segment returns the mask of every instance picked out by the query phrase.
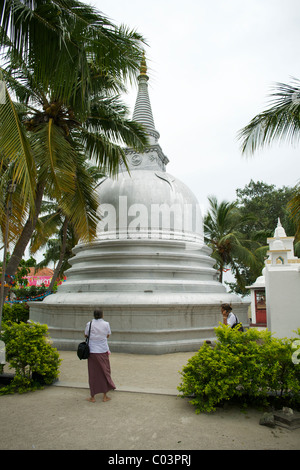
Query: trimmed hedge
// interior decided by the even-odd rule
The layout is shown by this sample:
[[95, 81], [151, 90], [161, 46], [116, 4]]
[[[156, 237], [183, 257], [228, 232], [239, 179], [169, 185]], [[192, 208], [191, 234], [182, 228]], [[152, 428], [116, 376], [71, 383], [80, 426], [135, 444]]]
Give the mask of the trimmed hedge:
[[5, 323], [12, 322], [20, 323], [21, 322], [27, 322], [29, 318], [29, 306], [25, 303], [19, 303], [13, 304], [5, 303], [3, 307], [2, 317], [2, 321]]
[[59, 365], [61, 360], [57, 351], [48, 341], [47, 335], [48, 331], [48, 326], [30, 322], [12, 323], [3, 323], [3, 332], [0, 338], [4, 341], [6, 348], [6, 360], [14, 370], [14, 377], [11, 383], [4, 387], [0, 388], [0, 395], [19, 392], [20, 393], [43, 388], [43, 384], [51, 384], [59, 376]]
[[300, 404], [300, 367], [299, 360], [294, 360], [295, 352], [299, 346], [299, 339], [277, 339], [267, 330], [260, 331], [252, 328], [244, 332], [240, 332], [227, 326], [223, 325], [215, 329], [217, 341], [214, 347], [205, 343], [181, 370], [182, 380], [178, 388], [182, 398], [189, 397], [191, 404], [195, 406], [195, 413], [216, 411], [216, 406], [222, 405], [229, 400], [237, 400], [244, 404], [279, 405], [292, 406], [298, 408]]

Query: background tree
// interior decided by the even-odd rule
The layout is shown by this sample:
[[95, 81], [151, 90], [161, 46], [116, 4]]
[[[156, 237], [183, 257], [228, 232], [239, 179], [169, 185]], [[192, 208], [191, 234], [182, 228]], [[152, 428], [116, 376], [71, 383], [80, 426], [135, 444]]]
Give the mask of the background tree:
[[299, 258], [300, 256], [300, 209], [299, 211], [300, 205], [300, 186], [299, 186], [295, 188], [292, 199], [290, 200], [288, 204], [288, 208], [291, 212], [294, 223], [296, 228], [295, 237], [296, 237], [295, 252]]
[[[296, 230], [295, 226], [290, 216], [289, 201], [294, 193], [294, 189], [288, 187], [276, 188], [275, 185], [269, 185], [263, 182], [250, 180], [250, 183], [243, 188], [236, 189], [237, 198], [235, 202], [243, 221], [240, 226], [239, 230], [246, 240], [251, 240], [250, 248], [257, 262], [251, 266], [240, 258], [237, 262], [237, 269], [242, 282], [227, 282], [227, 284], [233, 292], [244, 295], [248, 292], [242, 286], [252, 285], [262, 272], [269, 247], [267, 243], [267, 237], [273, 237], [279, 217], [288, 236], [293, 236]], [[300, 256], [299, 243], [295, 243], [295, 255]]]
[[240, 271], [240, 263], [253, 269], [257, 267], [257, 260], [253, 251], [253, 245], [259, 246], [246, 238], [245, 234], [241, 230], [244, 224], [252, 217], [248, 215], [242, 215], [235, 202], [231, 202], [224, 201], [218, 202], [216, 196], [211, 196], [208, 198], [210, 206], [204, 218], [204, 229], [205, 241], [212, 249], [212, 256], [216, 261], [216, 268], [219, 273], [219, 281], [223, 282], [223, 272], [226, 267], [230, 268], [236, 279], [238, 288], [243, 292], [245, 291], [245, 280]]
[[36, 260], [32, 257], [30, 257], [30, 258], [26, 260], [22, 259], [19, 265], [15, 278], [16, 281], [19, 286], [26, 286], [28, 285], [28, 281], [25, 276], [27, 276], [30, 272], [30, 268], [36, 266]]
[[243, 188], [236, 189], [237, 200], [236, 198], [237, 207], [240, 209], [242, 215], [251, 214], [252, 216], [242, 228], [242, 232], [246, 234], [248, 238], [258, 240], [262, 245], [266, 245], [266, 238], [273, 236], [279, 217], [282, 223], [288, 236], [293, 236], [295, 232], [295, 226], [291, 219], [288, 204], [294, 193], [293, 188], [287, 187], [278, 188], [274, 185], [269, 185], [260, 181], [255, 182], [251, 179], [250, 183]]

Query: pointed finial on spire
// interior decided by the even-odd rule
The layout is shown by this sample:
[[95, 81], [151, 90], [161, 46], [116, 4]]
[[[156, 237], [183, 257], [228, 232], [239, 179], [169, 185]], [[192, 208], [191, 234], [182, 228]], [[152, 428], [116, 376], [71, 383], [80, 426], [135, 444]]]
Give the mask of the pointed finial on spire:
[[275, 238], [286, 237], [286, 234], [284, 228], [283, 228], [279, 217], [278, 216], [277, 225], [277, 226], [275, 230], [274, 235]]
[[141, 63], [140, 71], [140, 75], [147, 76], [147, 68], [145, 56], [145, 52], [143, 52], [143, 57]]

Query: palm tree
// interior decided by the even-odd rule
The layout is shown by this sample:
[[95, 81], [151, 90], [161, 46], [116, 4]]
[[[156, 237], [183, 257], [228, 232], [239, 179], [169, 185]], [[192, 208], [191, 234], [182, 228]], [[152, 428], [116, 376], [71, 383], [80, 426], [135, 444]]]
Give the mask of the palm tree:
[[[87, 158], [93, 159], [108, 174], [114, 174], [121, 158], [125, 158], [121, 143], [140, 149], [147, 141], [146, 134], [140, 125], [129, 120], [127, 108], [120, 102], [119, 93], [124, 91], [124, 80], [136, 73], [142, 56], [142, 37], [123, 28], [117, 28], [92, 8], [75, 0], [37, 0], [34, 4], [29, 0], [8, 0], [2, 4], [0, 44], [9, 60], [0, 70], [8, 88], [16, 96], [17, 106], [10, 102], [5, 108], [15, 119], [10, 121], [6, 128], [0, 130], [0, 145], [6, 143], [2, 161], [6, 160], [8, 168], [15, 168], [18, 163], [21, 168], [17, 182], [24, 187], [33, 188], [34, 201], [24, 196], [22, 211], [22, 220], [27, 217], [7, 267], [7, 274], [14, 274], [35, 228], [44, 195], [56, 200], [72, 224], [80, 238], [89, 240], [94, 236], [97, 222], [96, 203], [90, 180], [81, 178], [82, 173], [79, 169]], [[16, 151], [15, 139], [23, 150], [23, 159]], [[34, 180], [34, 184], [29, 185], [29, 176]], [[30, 195], [32, 191], [28, 189], [22, 193]]]
[[[89, 107], [88, 96], [93, 95], [93, 87], [91, 76], [98, 74], [98, 78], [110, 83], [116, 93], [124, 90], [124, 81], [136, 76], [142, 57], [141, 45], [144, 39], [139, 34], [123, 26], [117, 28], [102, 14], [92, 7], [74, 0], [11, 0], [1, 0], [0, 5], [0, 46], [3, 62], [6, 58], [18, 68], [18, 62], [24, 63], [35, 78], [35, 82], [41, 84], [42, 89], [51, 90], [54, 101], [70, 102], [74, 108], [76, 100], [76, 109], [83, 111], [80, 114], [83, 120]], [[31, 149], [22, 126], [21, 126], [16, 108], [4, 83], [4, 78], [0, 72], [0, 84], [5, 86], [5, 101], [0, 103], [0, 147], [14, 167], [13, 179], [18, 183], [22, 182], [22, 195], [25, 200], [29, 197], [32, 208], [35, 189], [35, 166]]]
[[[58, 99], [75, 99], [74, 89], [82, 99], [81, 104], [84, 114], [86, 109], [85, 96], [93, 93], [91, 78], [94, 72], [99, 73], [103, 79], [111, 79], [122, 88], [127, 79], [135, 79], [142, 57], [141, 43], [144, 41], [141, 35], [123, 26], [118, 27], [113, 24], [101, 13], [93, 7], [76, 0], [2, 0], [0, 4], [1, 11], [0, 18], [0, 46], [5, 47], [5, 51], [16, 60], [23, 60], [31, 69], [33, 74], [44, 89], [51, 89]], [[95, 69], [90, 68], [91, 63]], [[80, 74], [81, 80], [77, 81]]]
[[[42, 232], [38, 230], [36, 239], [37, 243], [31, 244], [31, 252], [33, 253], [42, 247], [45, 248], [44, 259], [35, 267], [40, 268], [48, 266], [50, 262], [55, 262], [55, 267], [51, 282], [47, 290], [50, 292], [53, 291], [54, 285], [58, 278], [63, 278], [64, 271], [70, 267], [69, 260], [72, 256], [72, 248], [78, 243], [78, 239], [69, 221], [67, 216], [63, 217], [63, 215], [58, 209], [55, 213], [44, 217], [44, 221], [40, 222], [41, 226]], [[48, 238], [49, 234], [54, 235], [56, 238]], [[53, 225], [52, 230], [49, 226]]]
[[[252, 154], [257, 150], [271, 144], [275, 141], [285, 141], [290, 144], [298, 143], [300, 136], [300, 80], [293, 78], [291, 84], [277, 83], [274, 91], [271, 95], [271, 100], [270, 107], [253, 118], [250, 123], [239, 131], [238, 137], [241, 141], [241, 147], [242, 153], [248, 153]], [[300, 200], [299, 195], [300, 187], [298, 183], [295, 189], [295, 195], [291, 201], [290, 206], [292, 211], [291, 215], [297, 227], [297, 231], [296, 236], [300, 237]]]
[[251, 249], [251, 244], [239, 230], [243, 225], [246, 217], [242, 217], [239, 210], [234, 202], [230, 203], [226, 201], [219, 202], [215, 196], [208, 197], [210, 207], [204, 218], [204, 229], [205, 241], [212, 250], [212, 256], [216, 261], [216, 267], [219, 272], [219, 281], [223, 282], [223, 272], [226, 267], [230, 267], [237, 280], [239, 287], [244, 288], [242, 276], [240, 274], [240, 263], [254, 268], [257, 264], [257, 260]]

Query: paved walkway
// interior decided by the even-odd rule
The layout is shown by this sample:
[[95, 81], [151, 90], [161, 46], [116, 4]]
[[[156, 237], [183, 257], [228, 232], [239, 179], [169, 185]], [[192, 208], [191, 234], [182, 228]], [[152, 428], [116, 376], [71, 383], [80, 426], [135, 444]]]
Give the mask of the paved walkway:
[[177, 396], [177, 387], [180, 382], [180, 371], [194, 353], [178, 353], [155, 356], [112, 353], [110, 357], [112, 374], [117, 390], [110, 392], [111, 401], [103, 403], [99, 394], [95, 403], [89, 403], [86, 399], [89, 395], [87, 369], [87, 362], [78, 360], [76, 352], [65, 351], [60, 353], [62, 360], [60, 378], [57, 383], [40, 391], [0, 397], [0, 450], [22, 450], [109, 450], [114, 457], [119, 449], [125, 450], [134, 456], [138, 450], [155, 451], [171, 450], [180, 453], [190, 450], [300, 450], [300, 429], [291, 430], [280, 427], [270, 428], [258, 424], [263, 411], [252, 409], [243, 412], [237, 407], [229, 405], [210, 414], [204, 413], [196, 415], [194, 409], [188, 401]]
[[[177, 396], [178, 392], [177, 387], [181, 380], [180, 372], [189, 359], [195, 353], [181, 353], [161, 355], [138, 355], [118, 353], [111, 353], [110, 358], [112, 377], [117, 387], [117, 391], [128, 392], [135, 392]], [[78, 388], [88, 388], [88, 384], [87, 361], [77, 359], [76, 353], [69, 351], [65, 351], [60, 353], [63, 360], [60, 369], [60, 374], [59, 381], [54, 385], [58, 386]]]

